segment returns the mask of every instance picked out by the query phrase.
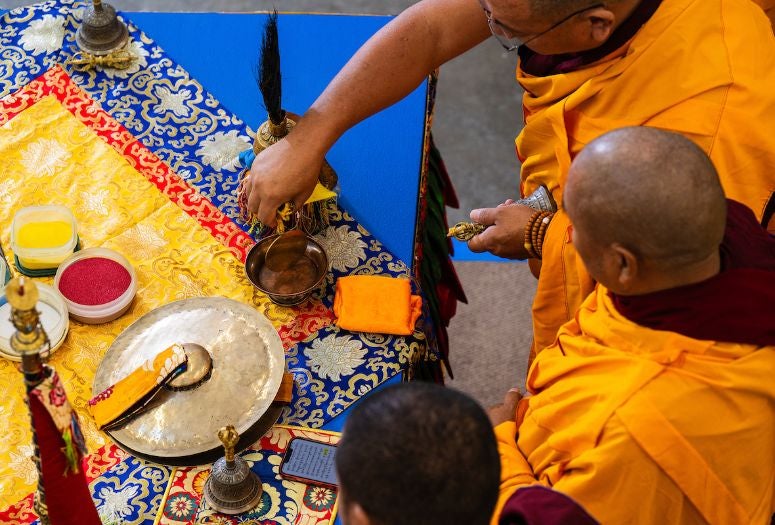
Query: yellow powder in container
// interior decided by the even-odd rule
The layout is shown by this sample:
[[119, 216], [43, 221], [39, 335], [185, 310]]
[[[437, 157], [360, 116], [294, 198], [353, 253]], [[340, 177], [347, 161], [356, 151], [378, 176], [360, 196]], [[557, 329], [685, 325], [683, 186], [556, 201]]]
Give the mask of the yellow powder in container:
[[63, 246], [69, 242], [73, 235], [73, 229], [71, 223], [63, 221], [49, 221], [47, 222], [32, 222], [24, 224], [19, 228], [16, 243], [20, 248], [47, 248]]

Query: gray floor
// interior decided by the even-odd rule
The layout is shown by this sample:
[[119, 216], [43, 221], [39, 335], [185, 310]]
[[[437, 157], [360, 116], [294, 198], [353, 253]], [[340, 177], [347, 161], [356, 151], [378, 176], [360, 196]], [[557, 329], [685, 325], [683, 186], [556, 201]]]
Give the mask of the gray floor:
[[[443, 66], [440, 74], [433, 132], [461, 201], [461, 210], [447, 210], [451, 223], [467, 219], [469, 209], [494, 205], [518, 194], [518, 169], [513, 140], [521, 126], [521, 92], [514, 79], [516, 55], [504, 53], [498, 43], [491, 39], [475, 49]], [[530, 323], [529, 308], [535, 289], [535, 282], [523, 263], [473, 263], [456, 263], [469, 300], [469, 305], [462, 305], [450, 328], [451, 356], [455, 379], [450, 385], [468, 392], [485, 405], [499, 402], [506, 390], [524, 381], [524, 371], [530, 340]], [[227, 12], [263, 11], [275, 8], [281, 11], [374, 14], [397, 14], [415, 1], [405, 0], [108, 0], [116, 9], [124, 11], [204, 11]], [[33, 3], [33, 0], [0, 0], [0, 6], [8, 8]]]

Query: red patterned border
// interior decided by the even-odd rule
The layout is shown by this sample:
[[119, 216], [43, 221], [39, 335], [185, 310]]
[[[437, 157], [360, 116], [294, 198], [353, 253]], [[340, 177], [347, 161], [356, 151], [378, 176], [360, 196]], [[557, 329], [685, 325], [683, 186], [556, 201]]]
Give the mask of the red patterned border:
[[233, 222], [208, 199], [199, 193], [174, 172], [160, 159], [135, 138], [130, 132], [114, 119], [83, 91], [78, 87], [60, 66], [54, 66], [18, 91], [0, 100], [0, 127], [45, 96], [53, 96], [76, 118], [91, 129], [119, 153], [165, 195], [196, 220], [243, 263], [248, 251], [254, 243], [253, 239]]
[[335, 316], [332, 310], [328, 308], [320, 302], [314, 302], [296, 315], [294, 319], [277, 329], [286, 351], [298, 343], [306, 339], [312, 334], [329, 325], [335, 321]]
[[0, 512], [0, 523], [7, 525], [22, 525], [31, 523], [39, 518], [33, 509], [33, 494], [31, 493], [23, 499], [5, 509]]
[[118, 447], [114, 444], [110, 443], [102, 447], [93, 453], [88, 455], [83, 462], [83, 467], [85, 470], [85, 475], [88, 483], [90, 483], [114, 466], [129, 457], [128, 453]]

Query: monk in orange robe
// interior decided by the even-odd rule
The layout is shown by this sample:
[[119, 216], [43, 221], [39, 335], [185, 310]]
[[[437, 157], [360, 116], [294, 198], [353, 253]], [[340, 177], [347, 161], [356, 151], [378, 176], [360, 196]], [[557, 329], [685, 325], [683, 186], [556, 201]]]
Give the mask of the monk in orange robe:
[[[517, 79], [525, 91], [523, 102], [525, 127], [517, 139], [517, 154], [522, 162], [521, 190], [524, 197], [543, 184], [551, 191], [560, 209], [550, 222], [541, 246], [542, 268], [533, 307], [534, 350], [551, 345], [560, 326], [569, 319], [594, 285], [569, 240], [569, 222], [564, 210], [563, 193], [568, 166], [584, 145], [608, 130], [630, 125], [645, 125], [677, 131], [692, 139], [714, 160], [727, 196], [748, 205], [763, 220], [766, 201], [775, 188], [775, 135], [772, 131], [775, 101], [775, 37], [763, 10], [773, 6], [770, 0], [710, 0], [554, 0], [424, 0], [413, 5], [366, 43], [327, 87], [290, 135], [255, 158], [247, 184], [248, 208], [267, 224], [272, 225], [276, 208], [289, 199], [300, 205], [311, 194], [325, 153], [348, 128], [408, 94], [438, 66], [494, 35], [506, 49], [519, 51]], [[525, 248], [524, 230], [533, 210], [519, 204], [472, 211], [472, 219], [491, 226], [468, 243], [472, 250], [521, 259], [536, 255]]]
[[[521, 47], [517, 79], [526, 92], [523, 100], [526, 124], [515, 144], [522, 163], [522, 191], [529, 195], [541, 184], [551, 190], [561, 210], [552, 218], [543, 240], [541, 273], [533, 306], [534, 350], [538, 351], [552, 343], [560, 325], [568, 320], [594, 285], [569, 240], [569, 221], [563, 206], [563, 190], [569, 164], [583, 146], [605, 131], [629, 125], [646, 125], [680, 132], [698, 144], [714, 160], [727, 196], [748, 205], [761, 221], [767, 200], [775, 189], [775, 136], [769, 124], [775, 113], [775, 36], [761, 9], [748, 0], [642, 0], [601, 46], [585, 53], [545, 55]], [[472, 219], [497, 226], [471, 241], [472, 250], [495, 249], [507, 242], [509, 230], [516, 232], [509, 245], [514, 249], [501, 254], [524, 257], [519, 227], [510, 227], [509, 213], [516, 217], [520, 211], [497, 208], [472, 212]]]
[[597, 285], [570, 322], [562, 326], [555, 343], [538, 354], [528, 374], [529, 398], [510, 393], [503, 404], [490, 411], [503, 464], [499, 510], [525, 486], [540, 484], [566, 494], [601, 523], [676, 524], [713, 523], [768, 523], [775, 509], [775, 256], [775, 238], [767, 233], [746, 206], [725, 197], [714, 167], [702, 150], [682, 135], [647, 127], [633, 127], [612, 131], [591, 142], [574, 160], [565, 183], [564, 205], [573, 224], [572, 241]]

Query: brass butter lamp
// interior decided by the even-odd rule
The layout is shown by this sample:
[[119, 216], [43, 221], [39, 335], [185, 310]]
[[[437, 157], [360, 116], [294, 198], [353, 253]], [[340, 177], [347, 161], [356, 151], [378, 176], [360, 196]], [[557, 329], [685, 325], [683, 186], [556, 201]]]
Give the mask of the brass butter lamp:
[[[36, 308], [39, 297], [39, 293], [37, 287], [33, 281], [22, 276], [9, 281], [5, 291], [6, 296], [11, 307], [11, 321], [16, 330], [10, 341], [12, 349], [22, 356], [21, 370], [24, 376], [25, 387], [28, 391], [43, 381], [45, 374], [42, 352], [48, 353], [50, 349], [50, 341], [40, 322], [39, 313]], [[42, 480], [42, 468], [37, 446], [37, 440], [33, 438], [35, 453], [32, 457], [38, 475], [38, 484], [33, 501], [33, 508], [38, 515], [42, 525], [50, 525], [46, 501], [46, 495]], [[34, 434], [36, 429], [33, 423], [32, 428]]]

